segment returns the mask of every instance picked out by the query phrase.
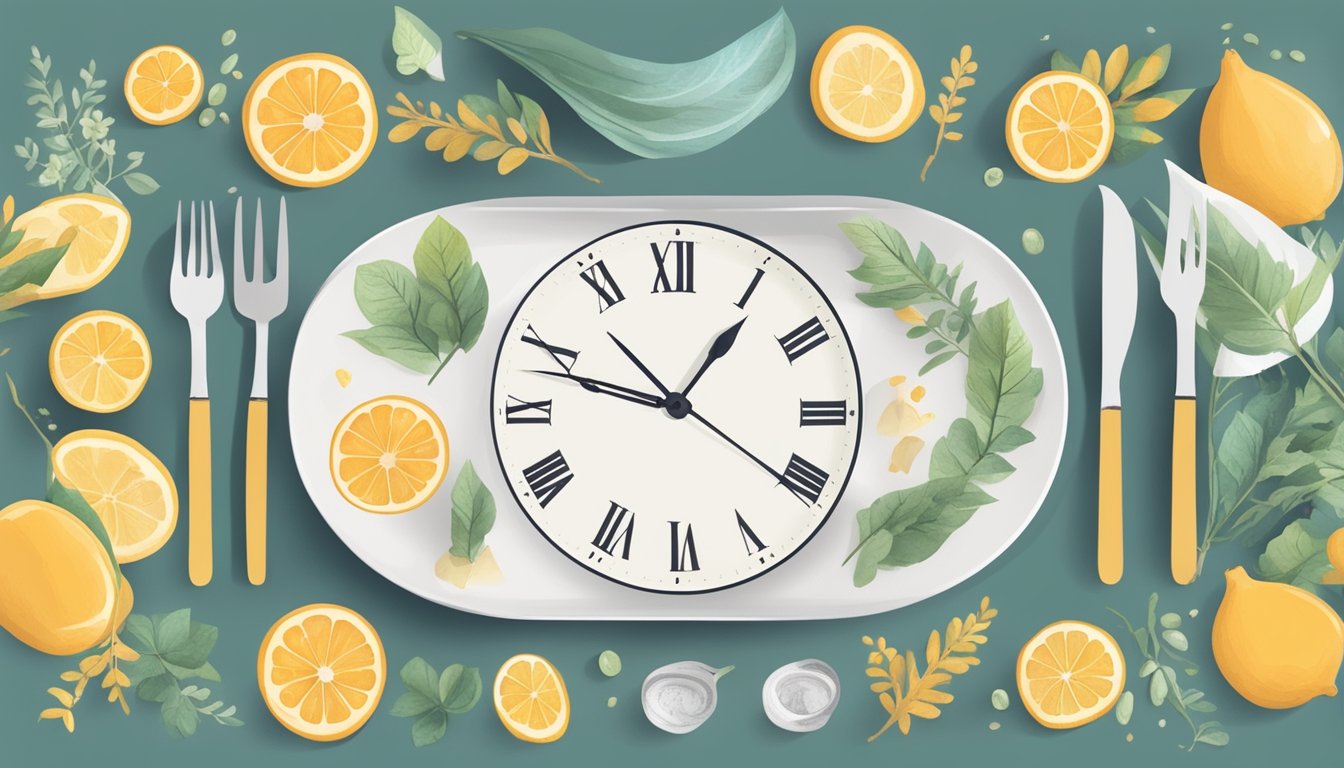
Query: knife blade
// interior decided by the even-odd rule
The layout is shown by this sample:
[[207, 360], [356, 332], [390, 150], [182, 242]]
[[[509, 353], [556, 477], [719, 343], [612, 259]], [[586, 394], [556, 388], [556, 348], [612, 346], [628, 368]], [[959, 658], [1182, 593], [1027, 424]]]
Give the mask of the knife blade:
[[1102, 353], [1097, 560], [1099, 577], [1106, 584], [1117, 584], [1123, 573], [1123, 491], [1120, 384], [1123, 366], [1130, 344], [1137, 313], [1137, 258], [1136, 236], [1132, 221], [1122, 201], [1111, 189], [1099, 185], [1103, 203], [1102, 259]]

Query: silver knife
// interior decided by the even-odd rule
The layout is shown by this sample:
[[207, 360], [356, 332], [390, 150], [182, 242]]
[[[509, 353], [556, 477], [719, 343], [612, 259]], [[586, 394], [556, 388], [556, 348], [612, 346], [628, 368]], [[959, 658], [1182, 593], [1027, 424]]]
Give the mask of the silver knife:
[[1102, 280], [1102, 352], [1097, 566], [1100, 579], [1107, 584], [1116, 584], [1123, 574], [1123, 511], [1121, 413], [1121, 373], [1131, 339], [1137, 308], [1136, 235], [1131, 218], [1122, 201], [1111, 189], [1099, 185], [1103, 204]]

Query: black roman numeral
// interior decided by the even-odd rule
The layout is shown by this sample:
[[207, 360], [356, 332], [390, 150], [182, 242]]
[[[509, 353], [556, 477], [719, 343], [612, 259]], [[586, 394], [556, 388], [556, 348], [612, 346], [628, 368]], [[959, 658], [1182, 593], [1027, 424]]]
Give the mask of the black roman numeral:
[[574, 477], [561, 452], [557, 450], [524, 470], [524, 478], [541, 507], [545, 508], [553, 499]]
[[542, 340], [530, 323], [521, 337], [523, 341], [545, 350], [567, 373], [571, 372], [579, 353], [559, 346], [552, 345]]
[[757, 268], [751, 281], [739, 301], [735, 303], [740, 309], [745, 309], [746, 304], [753, 294], [764, 274], [764, 269]]
[[614, 556], [618, 545], [621, 550], [620, 558], [629, 560], [635, 515], [626, 508], [612, 501], [596, 536], [592, 541], [592, 545], [610, 556]]
[[[694, 292], [694, 241], [670, 240], [660, 250], [657, 243], [650, 243], [657, 271], [651, 293], [670, 292]], [[672, 264], [668, 263], [670, 256]]]
[[680, 531], [680, 521], [669, 521], [671, 549], [671, 571], [675, 572], [696, 571], [700, 569], [693, 536], [692, 525], [687, 522], [683, 535]]
[[764, 550], [766, 546], [762, 541], [746, 522], [738, 511], [735, 512], [738, 528], [748, 555], [753, 555]]
[[551, 424], [552, 400], [546, 400], [533, 402], [524, 400], [510, 395], [505, 408], [507, 424]]
[[597, 294], [599, 302], [599, 312], [604, 312], [625, 298], [619, 286], [602, 260], [598, 261], [580, 272], [581, 277]]
[[818, 318], [814, 316], [810, 319], [778, 340], [791, 364], [803, 355], [827, 341], [829, 337]]
[[811, 503], [816, 503], [829, 477], [827, 473], [793, 453], [781, 478], [781, 483], [789, 490], [801, 499], [805, 499]]
[[802, 400], [800, 404], [800, 426], [842, 426], [846, 424], [847, 418], [847, 409], [845, 400], [829, 401], [808, 401]]

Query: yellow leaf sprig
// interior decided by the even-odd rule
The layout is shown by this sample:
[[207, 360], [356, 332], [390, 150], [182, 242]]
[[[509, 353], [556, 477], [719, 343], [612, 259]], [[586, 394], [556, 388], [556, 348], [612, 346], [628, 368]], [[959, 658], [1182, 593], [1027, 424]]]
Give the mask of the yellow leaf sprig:
[[396, 93], [397, 104], [387, 106], [387, 114], [404, 119], [389, 130], [388, 139], [395, 144], [415, 138], [424, 129], [431, 129], [424, 141], [426, 150], [441, 153], [445, 162], [456, 162], [469, 154], [477, 161], [497, 161], [498, 174], [507, 176], [530, 158], [536, 158], [559, 164], [594, 184], [601, 182], [555, 152], [552, 145], [549, 121], [539, 105], [521, 94], [512, 94], [500, 81], [498, 102], [483, 96], [469, 95], [456, 102], [456, 117], [448, 113], [436, 102], [411, 101], [404, 93]]
[[97, 647], [95, 652], [81, 659], [76, 668], [62, 672], [60, 680], [73, 685], [68, 689], [56, 685], [46, 690], [60, 705], [42, 710], [38, 718], [42, 720], [60, 720], [68, 732], [73, 732], [75, 727], [74, 708], [83, 698], [87, 685], [97, 677], [102, 676], [101, 688], [107, 691], [108, 703], [119, 703], [124, 715], [129, 715], [131, 710], [124, 691], [132, 685], [129, 677], [120, 667], [120, 662], [131, 662], [140, 658], [140, 653], [122, 642], [115, 630], [104, 643]]
[[1122, 45], [1111, 51], [1103, 66], [1099, 52], [1095, 48], [1087, 51], [1080, 66], [1058, 50], [1051, 56], [1051, 69], [1077, 73], [1097, 84], [1110, 100], [1117, 132], [1108, 158], [1118, 162], [1129, 161], [1164, 139], [1147, 126], [1168, 117], [1189, 98], [1194, 89], [1180, 89], [1158, 92], [1150, 92], [1166, 74], [1171, 57], [1171, 44], [1164, 44], [1146, 56], [1130, 61], [1128, 45]]
[[940, 81], [945, 91], [939, 94], [938, 103], [929, 107], [929, 116], [939, 125], [934, 150], [926, 161], [920, 173], [921, 182], [925, 181], [928, 171], [935, 160], [944, 141], [961, 141], [964, 137], [961, 132], [947, 130], [949, 126], [959, 121], [964, 115], [956, 109], [965, 104], [966, 98], [959, 92], [976, 84], [972, 76], [978, 69], [978, 63], [972, 60], [972, 50], [970, 45], [962, 45], [958, 57], [951, 59], [951, 75], [942, 77]]
[[990, 607], [988, 597], [983, 597], [978, 610], [964, 618], [952, 617], [943, 635], [936, 630], [931, 633], [925, 648], [925, 669], [921, 674], [913, 651], [902, 652], [886, 644], [885, 638], [864, 636], [862, 642], [873, 649], [869, 653], [866, 674], [875, 679], [869, 689], [877, 694], [888, 718], [884, 725], [868, 739], [869, 743], [876, 740], [895, 724], [904, 735], [909, 733], [912, 718], [935, 719], [941, 715], [940, 706], [953, 702], [954, 696], [942, 689], [956, 674], [963, 674], [980, 663], [977, 653], [987, 639], [985, 633], [998, 611]]

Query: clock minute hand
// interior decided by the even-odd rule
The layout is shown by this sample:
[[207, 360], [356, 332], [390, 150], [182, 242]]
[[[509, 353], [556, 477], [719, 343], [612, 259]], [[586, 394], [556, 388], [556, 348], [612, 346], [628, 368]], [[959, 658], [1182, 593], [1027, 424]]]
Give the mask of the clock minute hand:
[[618, 339], [608, 331], [608, 335], [618, 347], [627, 357], [644, 375], [647, 379], [657, 387], [664, 397], [668, 397], [671, 393], [643, 363]]
[[573, 381], [587, 391], [607, 395], [638, 404], [660, 409], [664, 402], [661, 397], [611, 383], [563, 372], [540, 370], [532, 370], [528, 372], [536, 374], [556, 377]]
[[693, 410], [688, 414], [694, 418], [711, 431], [767, 472], [805, 504], [811, 504], [802, 496], [786, 481], [782, 474], [740, 444], [706, 419], [699, 413]]
[[729, 328], [721, 332], [712, 343], [701, 366], [682, 390], [682, 395], [687, 396], [713, 362], [723, 357], [731, 349], [746, 318], [744, 318]]

